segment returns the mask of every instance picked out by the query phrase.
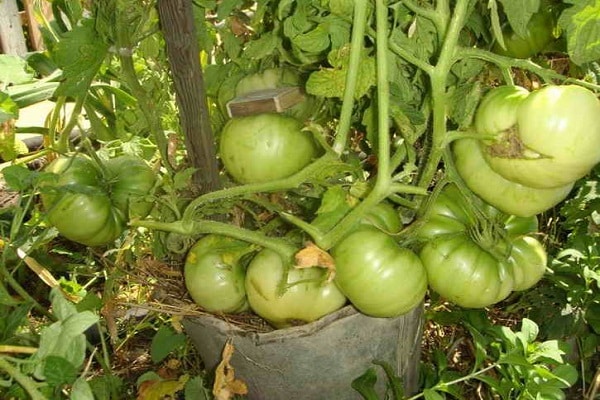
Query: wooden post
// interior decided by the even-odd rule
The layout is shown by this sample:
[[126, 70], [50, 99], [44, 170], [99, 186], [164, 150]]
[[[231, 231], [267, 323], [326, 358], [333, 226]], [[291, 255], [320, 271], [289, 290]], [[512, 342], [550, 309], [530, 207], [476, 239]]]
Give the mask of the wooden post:
[[16, 0], [0, 0], [0, 45], [3, 53], [12, 55], [25, 56], [27, 52], [27, 47]]
[[210, 123], [203, 78], [199, 57], [199, 49], [193, 17], [192, 0], [158, 0], [158, 11], [165, 42], [175, 90], [179, 113], [180, 125], [185, 137], [185, 143], [189, 160], [193, 167], [198, 168], [193, 177], [193, 184], [199, 187], [201, 193], [207, 193], [220, 188], [219, 170], [216, 155], [215, 143]]

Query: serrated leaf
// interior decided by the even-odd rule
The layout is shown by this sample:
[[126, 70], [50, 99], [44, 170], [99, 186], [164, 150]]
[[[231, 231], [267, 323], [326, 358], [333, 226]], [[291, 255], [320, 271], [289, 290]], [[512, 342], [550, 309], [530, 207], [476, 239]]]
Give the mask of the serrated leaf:
[[27, 61], [21, 57], [14, 55], [0, 54], [0, 89], [1, 89], [9, 85], [14, 85], [29, 82], [33, 79], [33, 74], [27, 70]]
[[[346, 86], [346, 80], [348, 61], [349, 55], [345, 48], [339, 50], [335, 50], [330, 53], [329, 59], [334, 68], [325, 68], [314, 72], [310, 75], [306, 85], [307, 93], [319, 96], [333, 98], [343, 98], [344, 93]], [[371, 87], [376, 84], [376, 64], [374, 58], [363, 54], [360, 60], [356, 85], [355, 98], [358, 99], [366, 95]]]
[[71, 384], [77, 377], [77, 371], [76, 367], [63, 357], [50, 355], [45, 359], [43, 372], [46, 380], [49, 385], [55, 387], [60, 387], [66, 384]]
[[186, 338], [184, 334], [176, 333], [173, 329], [166, 325], [162, 325], [154, 336], [152, 340], [150, 352], [152, 361], [158, 363], [168, 356], [172, 351], [182, 346], [185, 342]]
[[512, 29], [513, 29], [518, 36], [522, 37], [526, 37], [528, 32], [527, 25], [532, 15], [538, 11], [540, 6], [540, 0], [499, 0], [502, 4], [504, 12]]
[[86, 93], [89, 86], [96, 75], [108, 52], [109, 44], [105, 43], [95, 30], [95, 20], [91, 19], [83, 19], [81, 23], [65, 34], [57, 44], [52, 54], [56, 63], [63, 71], [63, 77], [64, 79], [56, 90], [57, 95], [71, 96], [75, 97]]
[[317, 215], [310, 224], [325, 232], [335, 226], [352, 208], [351, 199], [347, 192], [343, 190], [340, 186], [332, 186], [326, 190], [321, 199], [321, 203], [317, 211]]
[[600, 0], [581, 0], [576, 2], [573, 6], [563, 11], [559, 19], [559, 25], [565, 30], [567, 39], [567, 50], [572, 61], [576, 64], [580, 65], [600, 59]]

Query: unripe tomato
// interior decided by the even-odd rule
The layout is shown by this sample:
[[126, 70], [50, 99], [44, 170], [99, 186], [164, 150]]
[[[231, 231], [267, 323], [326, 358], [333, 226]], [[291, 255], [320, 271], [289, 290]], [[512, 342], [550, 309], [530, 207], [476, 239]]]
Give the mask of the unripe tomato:
[[302, 123], [291, 117], [269, 113], [248, 116], [231, 118], [222, 130], [220, 140], [220, 156], [227, 172], [239, 183], [256, 183], [265, 182], [287, 177], [299, 171], [311, 162], [317, 155], [317, 147], [310, 133], [302, 130]]
[[494, 52], [508, 57], [525, 59], [533, 56], [539, 53], [555, 39], [554, 32], [556, 21], [552, 13], [542, 4], [542, 9], [538, 12], [532, 15], [527, 25], [525, 36], [520, 36], [507, 25], [503, 30], [503, 37], [506, 48], [502, 48], [498, 42], [492, 47]]
[[106, 161], [103, 170], [88, 157], [81, 155], [60, 157], [49, 164], [45, 171], [56, 174], [56, 179], [43, 185], [41, 197], [48, 221], [67, 239], [89, 246], [98, 246], [110, 243], [119, 237], [125, 229], [129, 216], [145, 217], [153, 205], [145, 198], [150, 194], [155, 182], [155, 174], [143, 160], [135, 157], [124, 156]]
[[[446, 185], [428, 206], [426, 214], [418, 224], [417, 236], [421, 238], [423, 245], [420, 252], [420, 256], [427, 273], [430, 288], [444, 298], [462, 307], [473, 308], [485, 307], [503, 300], [514, 290], [530, 287], [539, 281], [542, 277], [546, 262], [545, 251], [539, 242], [527, 234], [537, 229], [537, 220], [535, 216], [526, 218], [506, 215], [474, 197], [469, 205], [455, 185]], [[478, 208], [481, 215], [474, 214], [474, 208]]]
[[486, 202], [507, 214], [525, 217], [533, 216], [553, 207], [567, 197], [574, 185], [570, 183], [562, 187], [544, 189], [528, 187], [509, 180], [494, 171], [487, 163], [483, 155], [478, 140], [472, 139], [460, 139], [453, 143], [453, 151], [457, 170], [469, 188]]
[[[285, 275], [287, 266], [279, 255], [271, 250], [265, 249], [258, 253], [252, 260], [247, 268], [245, 286], [249, 304], [253, 311], [277, 328], [282, 328], [301, 323], [312, 322], [341, 308], [346, 302], [346, 298], [333, 282], [326, 282], [326, 270], [318, 267], [306, 268], [290, 268]], [[279, 294], [282, 287], [284, 289], [283, 294]]]
[[248, 309], [245, 288], [245, 269], [240, 261], [241, 257], [249, 252], [251, 248], [247, 243], [219, 235], [207, 235], [200, 239], [189, 251], [186, 257], [184, 268], [184, 278], [186, 287], [194, 302], [209, 312], [239, 313]]
[[[483, 100], [476, 114], [476, 126], [479, 134], [496, 134], [496, 139], [483, 146], [485, 158], [492, 169], [505, 178], [525, 186], [537, 188], [556, 188], [563, 187], [586, 175], [600, 160], [600, 103], [593, 92], [580, 86], [570, 85], [558, 86], [550, 85], [534, 91], [524, 98], [515, 108], [516, 115], [515, 124], [509, 128], [495, 132], [491, 129], [481, 129], [482, 126], [491, 127], [504, 119], [504, 114], [496, 115], [493, 110], [506, 108], [507, 98], [495, 95], [503, 88], [492, 89]], [[486, 102], [488, 96], [493, 99]]]
[[427, 287], [427, 277], [422, 264], [417, 255], [407, 249], [400, 247], [391, 236], [373, 227], [362, 227], [348, 235], [335, 246], [332, 251], [336, 266], [335, 282], [356, 308], [365, 314], [377, 317], [391, 317], [405, 314], [418, 305], [424, 298]]

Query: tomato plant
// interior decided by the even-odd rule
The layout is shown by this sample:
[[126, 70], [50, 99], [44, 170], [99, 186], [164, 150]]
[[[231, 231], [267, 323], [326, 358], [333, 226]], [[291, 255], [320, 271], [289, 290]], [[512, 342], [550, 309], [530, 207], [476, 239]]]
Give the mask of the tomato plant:
[[336, 266], [335, 283], [357, 309], [368, 315], [379, 317], [392, 317], [406, 313], [418, 305], [424, 298], [427, 286], [427, 277], [422, 264], [417, 255], [405, 248], [400, 247], [391, 236], [373, 227], [363, 227], [351, 233], [332, 249], [332, 253]]
[[[496, 139], [484, 147], [484, 155], [491, 168], [506, 179], [534, 188], [554, 188], [563, 187], [586, 175], [594, 165], [600, 162], [600, 103], [593, 92], [580, 86], [570, 85], [557, 86], [548, 85], [525, 96], [520, 95], [513, 99], [509, 99], [509, 95], [520, 89], [495, 88], [491, 90], [484, 99], [476, 113], [476, 128], [480, 134], [496, 134]], [[504, 129], [496, 130], [495, 126], [506, 126], [506, 120], [515, 124]], [[495, 109], [515, 111], [497, 114], [493, 113]], [[512, 104], [507, 108], [509, 100]]]
[[248, 306], [245, 289], [245, 267], [241, 261], [242, 257], [252, 249], [247, 243], [219, 235], [206, 235], [193, 245], [186, 256], [184, 268], [184, 278], [186, 287], [193, 300], [204, 309], [211, 312], [235, 313], [247, 310]]
[[42, 201], [49, 222], [67, 239], [90, 246], [106, 245], [119, 237], [124, 230], [130, 216], [145, 217], [149, 212], [153, 204], [145, 199], [155, 185], [155, 174], [143, 160], [132, 156], [121, 156], [104, 162], [101, 167], [89, 158], [82, 155], [60, 157], [49, 164], [45, 171], [55, 174], [56, 179], [43, 185]]
[[339, 309], [346, 303], [346, 298], [333, 282], [326, 282], [326, 270], [318, 267], [308, 268], [289, 268], [279, 254], [271, 250], [266, 249], [259, 252], [252, 260], [247, 268], [245, 284], [248, 300], [252, 310], [276, 327], [281, 328], [300, 323], [311, 322]]
[[494, 52], [508, 57], [525, 59], [533, 56], [539, 53], [543, 50], [555, 39], [554, 32], [556, 26], [556, 22], [553, 14], [542, 3], [540, 11], [532, 15], [527, 25], [525, 35], [519, 35], [507, 24], [503, 29], [502, 35], [505, 47], [504, 49], [497, 41], [493, 48]]
[[266, 113], [249, 116], [232, 118], [222, 130], [220, 140], [220, 153], [222, 161], [228, 173], [237, 181], [241, 183], [254, 183], [265, 182], [289, 176], [300, 170], [310, 162], [317, 154], [317, 147], [310, 133], [302, 131], [302, 124], [294, 118], [277, 114]]
[[525, 186], [507, 179], [494, 171], [487, 163], [483, 155], [478, 141], [474, 139], [459, 139], [453, 145], [453, 149], [457, 171], [470, 189], [485, 201], [507, 214], [525, 217], [534, 216], [553, 207], [567, 197], [573, 187], [574, 183], [569, 183], [564, 186], [542, 189]]

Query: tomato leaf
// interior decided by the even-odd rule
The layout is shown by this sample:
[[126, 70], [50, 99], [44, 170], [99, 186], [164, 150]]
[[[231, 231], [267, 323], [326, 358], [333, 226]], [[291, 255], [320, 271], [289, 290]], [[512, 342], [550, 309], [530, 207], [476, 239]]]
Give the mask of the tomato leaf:
[[540, 4], [540, 0], [499, 0], [502, 4], [504, 12], [508, 19], [509, 24], [518, 36], [525, 37], [527, 36], [527, 25], [533, 14], [539, 10]]
[[77, 377], [77, 370], [74, 365], [64, 358], [62, 357], [49, 355], [45, 360], [44, 365], [44, 374], [47, 383], [51, 386], [59, 387], [66, 384], [71, 384]]
[[162, 325], [154, 336], [152, 340], [150, 352], [151, 356], [153, 362], [158, 363], [168, 356], [172, 351], [182, 346], [185, 342], [185, 335], [180, 333], [176, 333], [172, 328], [166, 325]]
[[566, 31], [568, 53], [574, 63], [579, 65], [596, 60], [600, 59], [600, 24], [598, 24], [600, 12], [600, 0], [570, 0], [568, 2], [574, 5], [563, 11], [559, 19], [559, 26]]
[[[311, 74], [306, 84], [306, 89], [307, 93], [319, 96], [333, 98], [342, 98], [344, 94], [349, 61], [349, 47], [346, 46], [338, 50], [333, 50], [329, 55], [328, 59], [330, 63], [334, 68], [324, 68]], [[361, 57], [356, 86], [355, 98], [358, 99], [366, 95], [371, 87], [375, 86], [376, 76], [376, 66], [375, 59], [364, 52]]]
[[374, 368], [370, 368], [365, 371], [365, 373], [353, 380], [351, 385], [353, 389], [354, 389], [360, 393], [364, 400], [377, 400], [380, 398], [374, 388], [377, 381], [377, 376], [376, 372]]
[[109, 44], [102, 40], [95, 29], [95, 19], [83, 19], [81, 23], [65, 34], [63, 38], [58, 42], [52, 54], [53, 60], [63, 71], [63, 77], [64, 79], [56, 90], [56, 95], [71, 96], [83, 95], [87, 90], [93, 79], [98, 71], [108, 52]]
[[488, 4], [488, 8], [490, 11], [490, 16], [492, 24], [492, 32], [496, 40], [503, 49], [507, 49], [504, 42], [500, 20], [498, 12], [498, 6], [496, 0], [489, 0]]

